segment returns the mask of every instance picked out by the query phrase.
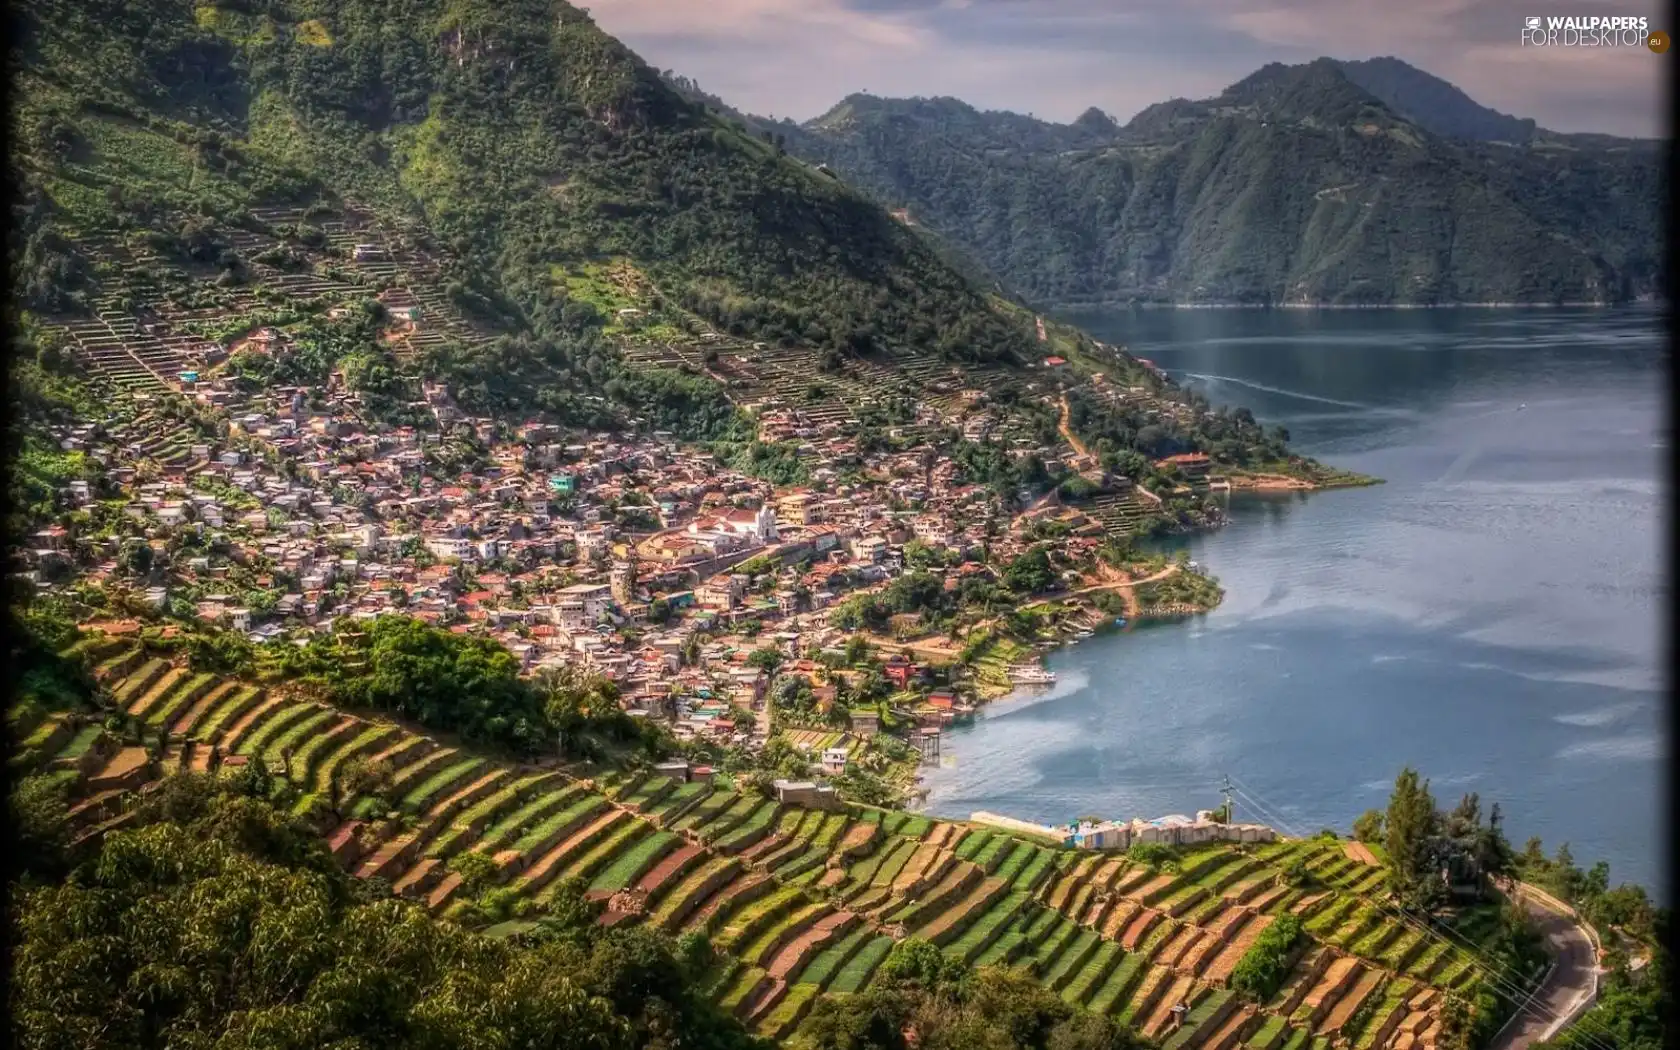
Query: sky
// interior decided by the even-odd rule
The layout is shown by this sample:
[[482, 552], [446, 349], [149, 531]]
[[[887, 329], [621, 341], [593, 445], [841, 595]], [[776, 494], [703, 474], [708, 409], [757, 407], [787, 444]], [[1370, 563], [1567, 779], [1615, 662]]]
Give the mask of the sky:
[[1346, 60], [1392, 55], [1457, 85], [1480, 103], [1558, 131], [1658, 137], [1666, 131], [1664, 63], [1680, 61], [1680, 47], [1659, 56], [1642, 47], [1539, 48], [1520, 44], [1525, 16], [1643, 15], [1672, 36], [1680, 27], [1663, 25], [1664, 5], [1651, 0], [1621, 3], [1598, 0], [1225, 0], [584, 0], [596, 22], [657, 67], [685, 75], [738, 109], [763, 116], [811, 119], [855, 91], [890, 97], [954, 96], [983, 109], [1002, 109], [1067, 123], [1093, 105], [1123, 122], [1145, 106], [1174, 97], [1207, 98], [1269, 62], [1301, 63], [1323, 55]]

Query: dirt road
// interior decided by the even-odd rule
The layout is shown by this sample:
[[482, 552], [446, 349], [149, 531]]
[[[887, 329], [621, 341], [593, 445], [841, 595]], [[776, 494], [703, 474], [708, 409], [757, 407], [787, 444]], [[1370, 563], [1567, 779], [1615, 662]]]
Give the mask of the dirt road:
[[1088, 456], [1089, 452], [1086, 446], [1073, 432], [1070, 425], [1071, 409], [1065, 393], [1060, 400], [1060, 407], [1061, 413], [1058, 428], [1061, 435], [1079, 455]]
[[1519, 883], [1514, 886], [1514, 897], [1534, 919], [1546, 941], [1547, 949], [1557, 964], [1528, 1007], [1523, 1008], [1491, 1044], [1489, 1050], [1524, 1050], [1548, 1039], [1577, 1019], [1591, 1003], [1597, 986], [1597, 963], [1595, 947], [1587, 932], [1568, 906], [1534, 887]]
[[1032, 608], [1071, 597], [1080, 596], [1100, 591], [1118, 591], [1126, 605], [1128, 618], [1136, 618], [1139, 613], [1139, 604], [1136, 599], [1135, 588], [1141, 585], [1158, 581], [1179, 571], [1179, 566], [1174, 563], [1151, 575], [1137, 580], [1106, 582], [1081, 588], [1031, 603], [1022, 608]]

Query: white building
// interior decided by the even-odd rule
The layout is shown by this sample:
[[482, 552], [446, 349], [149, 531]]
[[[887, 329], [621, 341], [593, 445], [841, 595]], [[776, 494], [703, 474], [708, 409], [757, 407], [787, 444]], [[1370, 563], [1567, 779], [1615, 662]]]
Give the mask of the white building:
[[555, 609], [555, 623], [570, 630], [587, 627], [597, 622], [610, 606], [611, 600], [610, 586], [603, 584], [579, 584], [560, 590]]
[[774, 508], [767, 504], [755, 510], [731, 510], [720, 515], [703, 517], [691, 522], [687, 530], [692, 535], [712, 533], [736, 537], [749, 546], [761, 546], [774, 542], [777, 536], [777, 522]]

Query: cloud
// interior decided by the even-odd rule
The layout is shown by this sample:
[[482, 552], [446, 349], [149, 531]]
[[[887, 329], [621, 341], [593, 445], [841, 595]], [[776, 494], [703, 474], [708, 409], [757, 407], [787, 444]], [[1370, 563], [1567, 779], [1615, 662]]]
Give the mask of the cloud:
[[735, 106], [757, 113], [808, 120], [855, 91], [901, 96], [954, 95], [982, 108], [1009, 109], [1065, 122], [1094, 104], [1123, 120], [1150, 104], [1175, 97], [1209, 97], [1270, 61], [1301, 62], [1323, 55], [1351, 59], [1393, 55], [1457, 84], [1479, 102], [1558, 130], [1648, 135], [1662, 132], [1662, 62], [1675, 60], [1637, 48], [1545, 49], [1519, 46], [1524, 17], [1549, 14], [1644, 13], [1661, 25], [1653, 0], [1610, 4], [1605, 0], [1571, 0], [1567, 8], [1540, 0], [1414, 0], [1403, 7], [1386, 0], [705, 0], [593, 0], [598, 22], [657, 65], [691, 77]]
[[829, 48], [850, 42], [897, 51], [915, 51], [929, 39], [911, 20], [889, 14], [873, 14], [853, 9], [840, 0], [707, 0], [703, 3], [675, 2], [668, 0], [606, 0], [595, 13], [605, 28], [629, 41], [641, 37], [752, 42], [826, 38]]

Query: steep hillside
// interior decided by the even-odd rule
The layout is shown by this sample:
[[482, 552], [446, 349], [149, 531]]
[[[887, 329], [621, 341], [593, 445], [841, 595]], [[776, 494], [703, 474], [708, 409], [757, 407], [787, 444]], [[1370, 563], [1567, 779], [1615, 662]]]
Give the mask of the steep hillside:
[[[106, 685], [114, 709], [14, 712], [22, 741], [15, 769], [53, 778], [72, 837], [86, 852], [144, 822], [133, 798], [167, 774], [187, 771], [259, 778], [272, 802], [324, 836], [333, 861], [357, 878], [383, 880], [415, 908], [401, 913], [419, 925], [422, 911], [503, 936], [532, 930], [545, 918], [648, 931], [650, 947], [664, 935], [702, 934], [716, 953], [698, 991], [763, 1037], [814, 1039], [843, 996], [902, 987], [905, 937], [949, 975], [1004, 966], [1055, 995], [1037, 1027], [1047, 1038], [1004, 1037], [985, 1045], [1131, 1047], [1138, 1044], [1110, 1020], [1171, 1047], [1309, 1048], [1335, 1043], [1379, 1050], [1433, 1047], [1455, 1008], [1475, 1001], [1493, 966], [1461, 938], [1399, 914], [1381, 895], [1386, 869], [1373, 857], [1332, 839], [1146, 848], [1127, 853], [1080, 851], [988, 826], [855, 806], [821, 810], [771, 799], [721, 780], [617, 772], [588, 779], [496, 760], [387, 722], [354, 716], [290, 695], [284, 687], [192, 673], [186, 662], [101, 634], [83, 633], [59, 655]], [[673, 973], [659, 991], [699, 1020], [708, 1016]], [[1050, 1031], [1077, 1009], [1078, 1041]], [[133, 728], [125, 735], [101, 725], [115, 711]], [[163, 785], [177, 800], [206, 788]], [[78, 1010], [97, 1010], [104, 998], [77, 1000]]]
[[[878, 448], [924, 445], [961, 459], [1013, 497], [1055, 482], [1060, 395], [1073, 401], [1073, 424], [1101, 461], [1095, 465], [1139, 479], [1160, 455], [1207, 450], [1223, 468], [1320, 472], [1249, 418], [1234, 423], [1131, 356], [1031, 313], [967, 267], [914, 216], [894, 216], [822, 167], [789, 156], [778, 133], [708, 111], [562, 1], [349, 0], [324, 13], [302, 0], [189, 7], [172, 0], [35, 0], [23, 8], [16, 43], [21, 89], [9, 159], [24, 191], [11, 245], [17, 297], [32, 316], [25, 354], [133, 391], [177, 390], [208, 381], [247, 396], [284, 387], [347, 396], [370, 425], [483, 429], [532, 417], [583, 427], [637, 426], [741, 449], [776, 415]], [[1113, 128], [1096, 113], [1075, 129], [1044, 133], [1089, 141]], [[983, 448], [964, 433], [1011, 441]]]
[[[790, 150], [817, 160], [946, 237], [1021, 294], [1041, 304], [1113, 301], [1375, 304], [1397, 303], [1615, 301], [1654, 293], [1660, 285], [1662, 175], [1656, 143], [1538, 134], [1517, 146], [1444, 137], [1492, 138], [1494, 133], [1468, 109], [1442, 111], [1435, 122], [1411, 120], [1349, 77], [1376, 81], [1387, 66], [1347, 68], [1325, 58], [1303, 66], [1269, 65], [1209, 101], [1174, 100], [1148, 108], [1116, 132], [1089, 116], [1063, 128], [1012, 115], [982, 114], [951, 100], [852, 99], [785, 137]], [[1384, 95], [1423, 105], [1422, 73]]]
[[1532, 140], [1539, 129], [1532, 119], [1520, 118], [1482, 106], [1454, 85], [1391, 56], [1337, 63], [1348, 78], [1398, 113], [1434, 134], [1459, 139], [1525, 144]]
[[[277, 232], [307, 255], [313, 224], [363, 217], [403, 233], [439, 272], [453, 305], [500, 338], [440, 348], [431, 372], [456, 376], [501, 404], [578, 409], [577, 390], [593, 390], [636, 410], [660, 401], [669, 385], [625, 381], [613, 338], [620, 311], [642, 310], [651, 340], [695, 337], [711, 329], [745, 339], [863, 353], [882, 351], [974, 362], [1011, 362], [1031, 349], [1031, 326], [999, 310], [919, 237], [840, 182], [703, 112], [574, 8], [558, 0], [505, 3], [352, 0], [328, 7], [299, 0], [193, 6], [176, 0], [35, 0], [22, 6], [14, 49], [22, 69], [11, 162], [26, 191], [12, 247], [28, 307], [60, 315], [185, 291], [187, 277], [217, 276], [229, 296], [248, 284], [247, 232]], [[158, 283], [137, 291], [137, 275]]]

